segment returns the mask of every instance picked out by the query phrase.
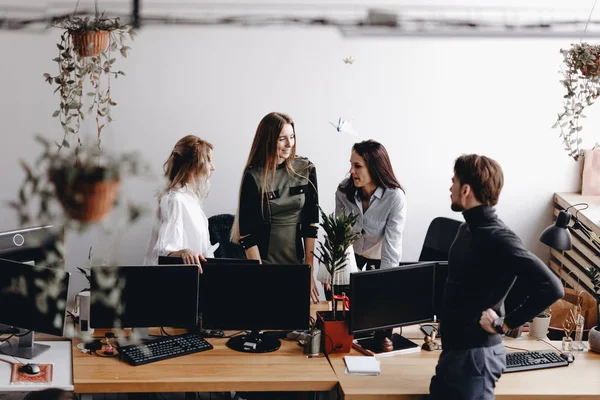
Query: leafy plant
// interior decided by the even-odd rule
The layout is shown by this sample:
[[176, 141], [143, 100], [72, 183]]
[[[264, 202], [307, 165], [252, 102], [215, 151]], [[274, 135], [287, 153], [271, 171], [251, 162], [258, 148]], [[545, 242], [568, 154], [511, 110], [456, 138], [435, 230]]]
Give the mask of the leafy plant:
[[565, 68], [562, 72], [564, 79], [560, 81], [567, 91], [563, 98], [563, 111], [559, 113], [553, 128], [560, 128], [561, 132], [560, 136], [570, 157], [577, 161], [583, 152], [579, 147], [582, 142], [580, 134], [583, 128], [580, 119], [587, 118], [583, 113], [585, 108], [592, 105], [600, 93], [600, 45], [591, 45], [587, 43], [572, 44], [569, 50], [560, 49], [564, 59]]
[[[111, 77], [116, 78], [120, 75], [126, 75], [122, 70], [113, 70], [113, 65], [116, 60], [113, 56], [118, 51], [122, 57], [127, 57], [127, 52], [130, 48], [122, 44], [128, 36], [132, 40], [135, 34], [131, 27], [120, 22], [119, 18], [109, 19], [102, 13], [92, 18], [88, 17], [82, 18], [75, 16], [68, 16], [54, 22], [52, 26], [64, 29], [57, 44], [58, 56], [52, 60], [58, 64], [58, 74], [54, 76], [48, 73], [43, 74], [47, 83], [57, 85], [54, 93], [58, 92], [60, 96], [60, 104], [58, 110], [54, 111], [53, 116], [58, 118], [65, 134], [59, 148], [70, 147], [70, 135], [76, 136], [78, 145], [82, 145], [79, 133], [81, 124], [84, 119], [84, 98], [88, 98], [91, 102], [87, 111], [96, 118], [97, 144], [99, 149], [101, 142], [101, 133], [107, 122], [112, 122], [111, 107], [118, 105], [112, 98], [110, 85]], [[83, 51], [82, 46], [86, 46], [90, 49], [100, 47], [99, 38], [91, 39], [97, 42], [82, 40], [82, 36], [89, 32], [102, 32], [106, 32], [107, 49], [100, 48], [97, 55], [89, 57], [82, 56]]]
[[[333, 284], [336, 273], [344, 268], [347, 262], [346, 250], [361, 234], [351, 231], [359, 215], [352, 213], [348, 214], [342, 213], [336, 217], [334, 213], [327, 215], [320, 208], [321, 220], [322, 218], [321, 226], [325, 233], [324, 241], [318, 243], [317, 253], [313, 253], [315, 257], [327, 270], [331, 277], [332, 286], [332, 300], [335, 293]], [[335, 307], [332, 307], [334, 320], [336, 313]]]
[[594, 295], [597, 305], [598, 318], [597, 319], [598, 323], [597, 330], [600, 330], [600, 277], [600, 273], [598, 269], [594, 267], [589, 268], [584, 270], [585, 274], [589, 277], [593, 285]]
[[77, 267], [77, 269], [86, 279], [88, 283], [88, 287], [83, 289], [82, 291], [89, 291], [91, 288], [91, 272], [92, 262], [93, 256], [92, 247], [90, 247], [88, 255], [88, 267], [86, 268]]
[[[9, 201], [8, 205], [16, 211], [20, 222], [22, 226], [35, 223], [61, 225], [68, 229], [83, 231], [88, 227], [89, 223], [73, 220], [66, 215], [58, 197], [58, 192], [72, 190], [68, 188], [79, 182], [96, 182], [106, 180], [118, 180], [125, 176], [138, 176], [148, 174], [149, 168], [142, 160], [138, 153], [131, 153], [123, 154], [119, 157], [112, 157], [93, 148], [77, 154], [73, 152], [58, 152], [60, 146], [43, 137], [38, 135], [35, 140], [42, 145], [43, 149], [42, 153], [33, 165], [21, 160], [21, 165], [25, 173], [25, 177], [19, 188], [17, 200]], [[130, 202], [127, 206], [127, 223], [132, 224], [146, 211], [144, 207]], [[72, 194], [76, 198], [77, 192]], [[115, 203], [119, 201], [117, 196]]]

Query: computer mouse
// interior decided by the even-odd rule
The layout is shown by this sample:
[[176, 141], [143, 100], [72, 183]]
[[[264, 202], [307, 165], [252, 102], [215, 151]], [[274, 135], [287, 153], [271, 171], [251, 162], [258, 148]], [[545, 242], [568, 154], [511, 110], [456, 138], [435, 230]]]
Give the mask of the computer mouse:
[[40, 369], [39, 365], [31, 363], [30, 363], [22, 365], [19, 369], [19, 373], [20, 372], [30, 375], [35, 375], [40, 373]]
[[564, 359], [569, 363], [575, 362], [574, 361], [574, 355], [571, 353], [567, 352], [563, 352], [559, 355]]

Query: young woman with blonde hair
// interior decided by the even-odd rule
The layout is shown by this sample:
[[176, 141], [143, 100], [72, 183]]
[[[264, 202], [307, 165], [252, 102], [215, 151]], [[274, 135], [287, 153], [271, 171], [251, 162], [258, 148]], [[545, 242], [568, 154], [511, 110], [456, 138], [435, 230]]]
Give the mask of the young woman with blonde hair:
[[168, 182], [166, 187], [159, 197], [159, 205], [157, 210], [156, 219], [148, 245], [144, 262], [145, 265], [157, 265], [159, 256], [181, 256], [186, 264], [200, 264], [207, 257], [213, 257], [212, 253], [207, 219], [200, 202], [207, 197], [210, 186], [209, 178], [214, 170], [212, 159], [212, 153], [213, 145], [193, 135], [189, 135], [184, 137], [177, 142], [164, 166], [165, 176]]
[[[231, 237], [232, 241], [241, 243], [248, 259], [254, 259], [269, 264], [308, 264], [314, 269], [313, 253], [319, 219], [316, 168], [307, 158], [296, 156], [296, 134], [293, 120], [285, 114], [273, 112], [265, 116], [259, 123], [245, 168], [240, 189], [238, 212], [235, 219]], [[311, 283], [311, 301], [318, 302], [318, 292], [313, 277]]]

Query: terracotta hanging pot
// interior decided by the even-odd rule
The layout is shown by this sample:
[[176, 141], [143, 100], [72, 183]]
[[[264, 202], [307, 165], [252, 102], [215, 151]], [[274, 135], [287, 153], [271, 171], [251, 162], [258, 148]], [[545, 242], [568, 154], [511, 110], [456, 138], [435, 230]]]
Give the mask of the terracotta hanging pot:
[[105, 169], [101, 167], [97, 167], [92, 173], [79, 174], [75, 179], [70, 180], [67, 178], [69, 170], [50, 170], [50, 179], [55, 187], [55, 192], [66, 214], [72, 219], [78, 221], [87, 223], [100, 221], [112, 210], [117, 194], [118, 187], [120, 180], [117, 178], [107, 180], [103, 179]]
[[78, 54], [83, 57], [97, 56], [108, 48], [110, 41], [110, 31], [70, 31], [70, 34], [73, 41], [73, 45]]

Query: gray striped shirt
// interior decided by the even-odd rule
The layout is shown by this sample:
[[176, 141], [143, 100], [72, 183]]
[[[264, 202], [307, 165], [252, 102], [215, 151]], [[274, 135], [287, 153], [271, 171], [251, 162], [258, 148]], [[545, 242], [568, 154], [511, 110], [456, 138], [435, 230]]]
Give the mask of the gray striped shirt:
[[399, 189], [386, 189], [378, 187], [371, 197], [369, 208], [363, 213], [362, 201], [356, 194], [354, 201], [349, 201], [345, 194], [338, 189], [336, 193], [336, 204], [335, 211], [338, 216], [343, 210], [347, 213], [352, 212], [358, 214], [357, 222], [353, 228], [353, 232], [361, 232], [362, 236], [353, 243], [355, 253], [370, 259], [381, 260], [381, 269], [399, 266], [402, 256], [402, 234], [406, 219], [406, 200], [404, 192]]

